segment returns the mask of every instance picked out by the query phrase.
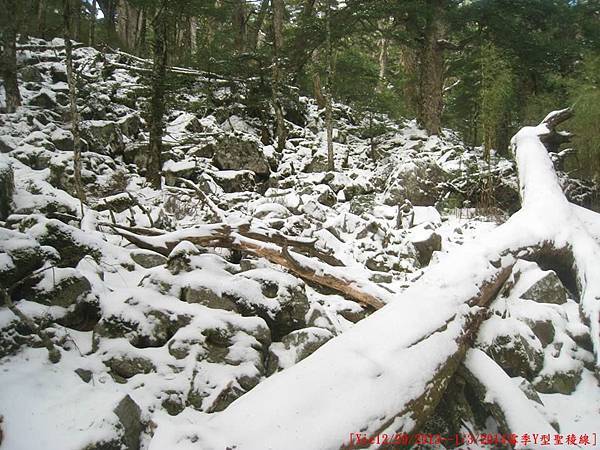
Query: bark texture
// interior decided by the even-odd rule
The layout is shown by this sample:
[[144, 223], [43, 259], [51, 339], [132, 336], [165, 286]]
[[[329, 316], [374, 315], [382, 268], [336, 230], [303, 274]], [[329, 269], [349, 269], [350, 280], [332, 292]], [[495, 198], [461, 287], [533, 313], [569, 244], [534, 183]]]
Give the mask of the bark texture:
[[420, 99], [417, 112], [419, 123], [431, 134], [439, 134], [441, 130], [441, 118], [443, 107], [444, 61], [443, 48], [440, 44], [443, 38], [445, 29], [443, 16], [444, 12], [444, 0], [429, 0], [429, 13], [426, 25], [420, 56], [420, 66], [419, 81]]
[[[3, 49], [1, 56], [1, 74], [3, 81], [6, 98], [6, 112], [10, 113], [15, 111], [21, 104], [21, 98], [18, 83], [17, 74], [16, 51], [17, 22], [16, 18], [17, 14], [17, 0], [2, 0], [0, 3], [4, 12], [3, 17], [0, 21], [1, 28], [0, 33], [1, 42]], [[7, 11], [14, 12], [14, 15], [7, 12]]]
[[287, 137], [287, 133], [282, 103], [282, 72], [283, 68], [282, 53], [284, 43], [283, 32], [283, 27], [285, 6], [283, 0], [271, 0], [272, 7], [273, 37], [273, 48], [274, 52], [273, 71], [273, 86], [272, 90], [273, 99], [273, 103], [276, 119], [276, 129], [277, 149], [281, 152], [285, 147], [285, 142]]
[[151, 77], [152, 92], [150, 110], [150, 132], [148, 154], [148, 161], [146, 178], [155, 189], [161, 189], [162, 151], [163, 125], [165, 109], [164, 101], [165, 87], [165, 81], [167, 65], [167, 25], [168, 21], [166, 5], [167, 1], [162, 1], [153, 23], [154, 32], [153, 53], [153, 67]]
[[79, 113], [77, 105], [77, 90], [73, 59], [73, 51], [71, 37], [72, 12], [70, 0], [63, 0], [63, 18], [65, 49], [65, 58], [68, 84], [69, 88], [69, 99], [71, 122], [71, 131], [73, 138], [73, 147], [74, 153], [73, 157], [74, 165], [74, 178], [76, 195], [80, 202], [82, 218], [84, 213], [84, 208], [83, 206], [86, 201], [86, 196], [83, 185], [82, 176], [82, 164], [81, 143], [80, 122]]

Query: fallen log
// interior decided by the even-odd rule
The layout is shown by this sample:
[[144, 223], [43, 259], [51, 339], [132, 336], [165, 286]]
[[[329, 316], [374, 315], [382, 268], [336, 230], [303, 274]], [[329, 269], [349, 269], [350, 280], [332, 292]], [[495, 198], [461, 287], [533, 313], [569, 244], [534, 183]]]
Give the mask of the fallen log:
[[[495, 363], [489, 356], [479, 349], [471, 349], [467, 352], [464, 364], [460, 370], [467, 383], [471, 385], [480, 402], [488, 408], [499, 425], [503, 435], [508, 436], [512, 434], [519, 437], [524, 435], [539, 436], [543, 435], [554, 436], [557, 432], [532, 404], [526, 396], [512, 381], [502, 368]], [[541, 444], [541, 439], [536, 439], [525, 446], [519, 441], [515, 448], [525, 448], [535, 450], [549, 447]]]
[[[376, 309], [383, 307], [390, 296], [389, 292], [367, 279], [360, 281], [349, 279], [345, 272], [348, 268], [342, 266], [341, 262], [334, 257], [319, 250], [314, 247], [315, 240], [286, 236], [276, 230], [253, 228], [247, 222], [236, 226], [221, 224], [206, 225], [154, 236], [145, 236], [127, 231], [123, 226], [113, 227], [117, 233], [140, 248], [154, 251], [167, 256], [181, 241], [187, 241], [202, 247], [228, 248], [245, 252], [264, 258], [287, 269], [291, 272], [307, 281], [332, 289], [349, 298]], [[299, 253], [292, 256], [289, 247], [309, 255], [317, 260], [309, 258]]]
[[[171, 448], [180, 449], [195, 443], [196, 448], [209, 449], [235, 448], [242, 449], [277, 448], [298, 449], [310, 448], [331, 449], [360, 444], [357, 435], [368, 438], [383, 433], [412, 433], [427, 419], [436, 406], [447, 385], [471, 344], [485, 313], [485, 306], [493, 299], [510, 272], [514, 259], [509, 257], [501, 259], [486, 248], [468, 245], [458, 251], [461, 263], [443, 261], [433, 267], [420, 279], [395, 300], [328, 343], [300, 363], [271, 377], [230, 405], [225, 411], [210, 415], [189, 411], [187, 416], [167, 425], [169, 418], [162, 417], [149, 449]], [[176, 441], [167, 430], [171, 425], [179, 428]]]
[[[313, 448], [334, 449], [360, 445], [374, 448], [383, 445], [375, 437], [382, 434], [414, 433], [432, 413], [471, 344], [487, 305], [508, 275], [514, 257], [525, 256], [531, 259], [546, 259], [550, 266], [558, 254], [565, 272], [571, 272], [578, 294], [582, 314], [589, 320], [598, 368], [600, 283], [597, 262], [600, 258], [600, 248], [591, 231], [598, 218], [577, 211], [565, 198], [543, 141], [550, 142], [556, 126], [571, 115], [569, 110], [561, 110], [547, 116], [539, 126], [523, 128], [511, 141], [518, 165], [522, 208], [505, 223], [487, 235], [470, 242], [428, 270], [418, 281], [387, 305], [343, 334], [333, 339], [303, 361], [269, 378], [234, 402], [224, 411], [211, 415], [187, 410], [175, 419], [162, 415], [156, 418], [158, 426], [149, 450], [166, 448], [239, 449], [279, 448], [296, 449]], [[489, 389], [506, 389], [505, 377], [500, 377], [498, 384], [492, 379], [489, 361], [475, 352], [467, 361], [469, 372]], [[495, 402], [498, 421], [507, 429], [517, 429], [507, 407]], [[541, 420], [539, 430], [547, 432], [549, 428]]]

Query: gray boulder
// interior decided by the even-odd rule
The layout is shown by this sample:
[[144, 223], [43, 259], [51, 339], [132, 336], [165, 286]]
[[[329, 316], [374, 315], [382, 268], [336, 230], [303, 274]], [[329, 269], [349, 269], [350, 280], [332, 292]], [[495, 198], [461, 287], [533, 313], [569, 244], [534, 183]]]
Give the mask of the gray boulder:
[[270, 174], [270, 170], [268, 162], [264, 155], [260, 150], [259, 145], [256, 141], [248, 140], [232, 135], [227, 135], [220, 139], [215, 144], [215, 149], [213, 159], [213, 164], [221, 170], [249, 170], [254, 172], [257, 176], [266, 178]]
[[110, 368], [112, 374], [116, 381], [122, 382], [127, 379], [139, 374], [147, 374], [156, 370], [154, 365], [150, 359], [139, 357], [135, 357], [124, 355], [112, 358], [106, 361], [105, 360], [105, 365]]
[[124, 150], [124, 146], [123, 135], [118, 125], [112, 121], [100, 120], [82, 121], [81, 131], [82, 136], [88, 143], [91, 150], [101, 154], [122, 154]]
[[52, 249], [40, 246], [38, 242], [25, 234], [12, 230], [0, 228], [0, 254], [4, 260], [4, 264], [0, 265], [0, 287], [4, 288], [8, 288], [27, 275], [42, 267], [45, 262], [50, 261], [55, 261], [58, 257], [57, 253]]
[[404, 164], [394, 171], [389, 178], [392, 182], [386, 192], [384, 198], [384, 203], [391, 206], [401, 204], [405, 199], [409, 199], [414, 205], [427, 206], [433, 206], [443, 192], [442, 183], [448, 179], [448, 174], [438, 166], [435, 162], [427, 160], [416, 160], [411, 164]]
[[213, 309], [221, 309], [231, 311], [238, 312], [238, 308], [235, 302], [226, 296], [222, 296], [207, 288], [199, 286], [187, 286], [181, 289], [181, 299], [189, 303], [198, 303]]
[[130, 256], [134, 262], [145, 268], [151, 268], [163, 265], [167, 263], [167, 258], [160, 254], [152, 251], [146, 250], [135, 250], [130, 253]]
[[434, 251], [440, 251], [442, 242], [441, 237], [439, 234], [432, 230], [423, 229], [411, 234], [410, 240], [417, 252], [418, 261], [422, 266], [426, 266], [431, 260]]
[[534, 381], [533, 385], [538, 392], [545, 393], [558, 393], [566, 395], [569, 395], [574, 392], [581, 379], [582, 373], [582, 367], [578, 368], [580, 369], [563, 372], [556, 372], [550, 375], [544, 375], [539, 377]]
[[542, 369], [544, 356], [542, 351], [533, 347], [526, 338], [519, 334], [515, 335], [497, 335], [492, 344], [483, 349], [494, 361], [502, 367], [510, 377], [520, 376], [528, 380], [532, 380], [535, 376]]
[[282, 338], [281, 342], [273, 343], [269, 349], [269, 353], [267, 367], [267, 375], [270, 375], [278, 371], [286, 368], [304, 359], [313, 353], [328, 341], [335, 336], [330, 331], [322, 328], [310, 327], [294, 331]]
[[521, 295], [522, 298], [537, 301], [535, 302], [558, 304], [564, 304], [567, 299], [567, 291], [566, 289], [554, 271], [546, 271], [544, 276], [535, 282], [526, 292]]
[[133, 399], [127, 394], [119, 403], [114, 410], [114, 412], [119, 419], [122, 429], [122, 442], [125, 450], [138, 450], [140, 447], [140, 436], [143, 430], [143, 426], [141, 420], [141, 409]]
[[250, 191], [254, 191], [255, 187], [255, 176], [253, 171], [249, 170], [223, 170], [225, 171], [215, 172], [212, 176], [214, 180], [224, 191], [228, 193]]
[[47, 270], [40, 273], [27, 279], [27, 282], [14, 292], [13, 296], [17, 299], [25, 299], [46, 305], [68, 307], [77, 303], [81, 297], [90, 292], [91, 286], [87, 278], [75, 269], [69, 268], [55, 268], [52, 270]]
[[75, 267], [83, 257], [89, 255], [96, 259], [100, 259], [101, 253], [99, 249], [91, 245], [84, 232], [76, 228], [63, 223], [57, 220], [48, 220], [43, 226], [37, 230], [36, 237], [41, 244], [50, 246], [55, 248], [60, 255], [60, 261], [59, 265], [62, 267]]

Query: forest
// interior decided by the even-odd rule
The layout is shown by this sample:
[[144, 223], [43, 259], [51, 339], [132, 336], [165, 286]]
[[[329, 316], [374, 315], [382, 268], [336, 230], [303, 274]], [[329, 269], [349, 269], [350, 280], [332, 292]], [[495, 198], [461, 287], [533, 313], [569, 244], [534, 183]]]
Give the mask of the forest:
[[0, 449], [12, 450], [343, 449], [347, 448], [484, 449], [600, 448], [600, 138], [600, 3], [589, 0], [0, 0]]

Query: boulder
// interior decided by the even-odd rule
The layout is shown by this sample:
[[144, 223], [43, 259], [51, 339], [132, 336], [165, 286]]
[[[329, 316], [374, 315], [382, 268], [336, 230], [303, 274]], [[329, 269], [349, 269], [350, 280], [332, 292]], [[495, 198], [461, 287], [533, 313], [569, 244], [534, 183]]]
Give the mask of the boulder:
[[140, 117], [137, 113], [127, 114], [124, 118], [119, 119], [117, 123], [122, 133], [126, 136], [130, 138], [137, 138], [143, 125]]
[[543, 277], [540, 278], [520, 296], [522, 298], [532, 300], [543, 303], [562, 304], [566, 302], [568, 295], [566, 289], [554, 271], [545, 271]]
[[442, 182], [448, 180], [448, 174], [437, 165], [434, 161], [422, 159], [423, 160], [415, 160], [408, 164], [402, 164], [391, 174], [389, 178], [392, 182], [384, 195], [384, 202], [386, 205], [393, 206], [400, 204], [406, 199], [410, 200], [413, 205], [428, 206], [433, 206], [443, 193], [443, 189], [440, 186]]
[[192, 270], [191, 261], [190, 257], [201, 254], [201, 251], [195, 245], [188, 241], [181, 241], [170, 253], [167, 262], [166, 267], [174, 276], [182, 272], [187, 272]]
[[322, 204], [329, 207], [333, 207], [337, 202], [337, 197], [335, 193], [329, 188], [327, 188], [327, 189], [320, 193], [317, 198], [317, 201]]
[[217, 184], [227, 193], [251, 191], [254, 191], [255, 187], [255, 176], [253, 171], [249, 170], [223, 170], [218, 172], [213, 173], [212, 177]]
[[222, 296], [207, 288], [199, 286], [187, 286], [181, 289], [181, 300], [191, 303], [198, 303], [213, 309], [221, 309], [231, 311], [238, 312], [238, 308], [235, 302], [226, 296]]
[[50, 261], [54, 261], [58, 259], [58, 255], [54, 250], [47, 247], [42, 247], [37, 241], [26, 235], [17, 231], [0, 228], [0, 288], [8, 288], [27, 275], [42, 267], [45, 262]]
[[553, 324], [551, 320], [539, 320], [525, 319], [526, 322], [530, 327], [533, 332], [540, 341], [544, 347], [545, 347], [553, 342], [555, 334], [555, 329]]
[[55, 146], [58, 150], [67, 151], [74, 151], [74, 142], [72, 134], [68, 131], [60, 128], [57, 128], [50, 136], [50, 140]]
[[[106, 315], [94, 326], [93, 341], [94, 347], [97, 348], [101, 338], [125, 338], [134, 346], [138, 348], [156, 347], [160, 347], [166, 344], [175, 334], [178, 330], [188, 324], [190, 321], [189, 317], [155, 309], [149, 309], [137, 314], [138, 318], [136, 322], [129, 321], [118, 314], [112, 315]], [[136, 298], [126, 299], [126, 303], [132, 304], [135, 308]]]
[[357, 195], [353, 197], [350, 201], [350, 213], [360, 216], [372, 214], [374, 208], [375, 202], [375, 194], [365, 194], [363, 195]]
[[68, 81], [68, 74], [67, 76], [66, 68], [64, 64], [60, 64], [56, 63], [58, 64], [52, 64], [50, 69], [50, 73], [52, 80], [54, 83], [63, 82], [67, 83]]
[[89, 255], [96, 259], [100, 258], [101, 254], [100, 250], [91, 244], [84, 232], [78, 229], [65, 224], [57, 220], [53, 219], [37, 225], [30, 230], [35, 233], [38, 240], [41, 244], [50, 246], [55, 248], [60, 255], [59, 267], [75, 267], [82, 258]]
[[328, 166], [327, 155], [323, 153], [318, 152], [314, 153], [310, 161], [306, 165], [303, 170], [304, 172], [311, 173], [324, 172], [328, 171]]
[[129, 209], [137, 204], [136, 199], [125, 192], [117, 194], [102, 198], [98, 204], [95, 209], [99, 211], [110, 210], [116, 213], [120, 213]]
[[70, 268], [53, 268], [55, 269], [43, 271], [27, 279], [26, 283], [20, 285], [18, 289], [13, 292], [13, 298], [16, 300], [24, 299], [51, 306], [57, 306], [68, 307], [77, 303], [79, 299], [91, 291], [91, 285], [87, 278], [81, 274], [78, 270]]
[[275, 300], [279, 306], [273, 309], [268, 306], [271, 302], [242, 297], [233, 293], [225, 294], [235, 302], [240, 312], [244, 315], [257, 315], [265, 320], [270, 329], [273, 340], [277, 341], [292, 331], [306, 327], [306, 316], [310, 307], [305, 290], [305, 284], [291, 275], [275, 272], [269, 269], [256, 269], [240, 273], [235, 277], [249, 278], [259, 283], [264, 297]]
[[105, 361], [105, 365], [110, 368], [111, 372], [115, 375], [118, 381], [119, 377], [123, 379], [128, 379], [139, 374], [147, 374], [156, 370], [154, 365], [150, 359], [139, 357], [134, 357], [123, 355], [122, 356], [110, 358], [109, 360]]
[[45, 109], [56, 109], [58, 106], [57, 100], [55, 95], [48, 91], [42, 90], [42, 91], [29, 99], [28, 104], [32, 106], [36, 106]]
[[144, 427], [143, 426], [141, 420], [141, 409], [129, 395], [126, 395], [119, 403], [114, 410], [114, 412], [119, 419], [122, 429], [122, 442], [124, 450], [138, 450], [140, 447], [140, 437]]
[[271, 375], [277, 371], [287, 368], [307, 357], [335, 336], [329, 330], [315, 327], [310, 327], [294, 331], [283, 337], [280, 342], [274, 343], [270, 346], [267, 367], [267, 375]]
[[550, 375], [546, 374], [540, 376], [534, 380], [533, 386], [538, 392], [547, 394], [554, 393], [558, 393], [566, 395], [569, 395], [574, 392], [582, 377], [582, 367], [577, 369], [566, 371], [558, 371], [551, 374]]
[[163, 265], [167, 263], [167, 258], [161, 254], [151, 251], [138, 249], [140, 250], [133, 250], [130, 254], [131, 259], [138, 264], [144, 268], [151, 268]]
[[249, 170], [253, 172], [260, 178], [265, 178], [269, 176], [270, 170], [268, 162], [264, 155], [260, 150], [259, 145], [256, 141], [244, 139], [233, 135], [228, 135], [219, 139], [215, 144], [215, 149], [213, 159], [213, 164], [221, 170]]
[[165, 184], [168, 186], [175, 186], [179, 184], [177, 179], [180, 178], [186, 179], [195, 182], [197, 179], [198, 169], [193, 161], [188, 160], [177, 162], [170, 160], [163, 163], [163, 173], [165, 177]]
[[421, 266], [426, 266], [430, 261], [434, 251], [440, 251], [442, 242], [441, 236], [439, 234], [432, 230], [424, 228], [416, 229], [411, 233], [409, 240], [417, 251], [418, 260]]
[[543, 352], [531, 345], [525, 337], [519, 334], [506, 334], [502, 333], [497, 335], [494, 339], [491, 345], [484, 347], [483, 349], [510, 377], [520, 376], [531, 381], [542, 368], [544, 357]]
[[10, 137], [11, 136], [0, 136], [0, 153], [7, 153], [12, 151], [16, 148], [17, 144], [15, 139]]
[[33, 82], [38, 83], [44, 80], [39, 68], [33, 65], [26, 65], [18, 70], [18, 74], [19, 74], [23, 82]]
[[122, 154], [124, 150], [124, 146], [123, 135], [117, 123], [105, 120], [89, 120], [81, 122], [81, 132], [82, 138], [88, 142], [90, 150], [102, 154]]

